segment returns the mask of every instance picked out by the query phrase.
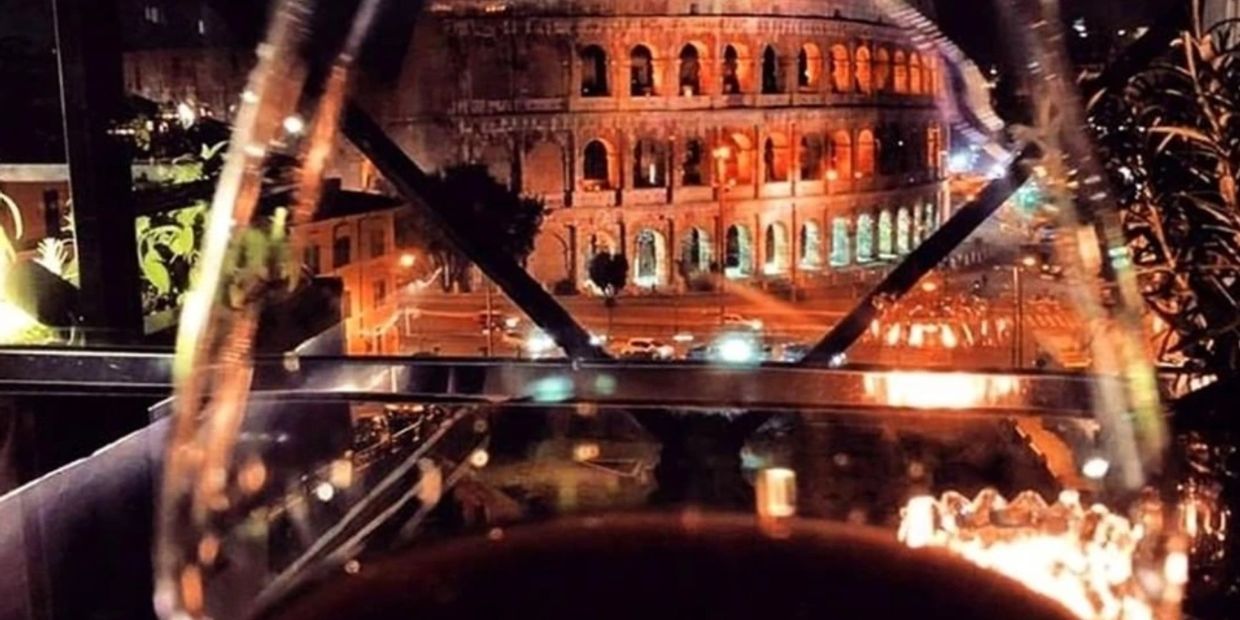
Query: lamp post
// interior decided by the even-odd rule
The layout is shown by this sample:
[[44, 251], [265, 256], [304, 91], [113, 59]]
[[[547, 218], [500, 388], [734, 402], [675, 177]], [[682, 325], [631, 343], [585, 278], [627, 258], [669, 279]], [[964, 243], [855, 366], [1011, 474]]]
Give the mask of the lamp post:
[[1014, 320], [1013, 357], [1012, 363], [1015, 368], [1024, 368], [1024, 341], [1025, 331], [1023, 269], [1035, 267], [1037, 262], [1036, 257], [1025, 255], [1017, 263], [1012, 266], [1015, 315]]
[[713, 150], [713, 156], [716, 163], [715, 185], [718, 196], [717, 236], [719, 249], [717, 258], [718, 268], [717, 272], [719, 301], [719, 315], [721, 323], [726, 312], [726, 273], [727, 245], [725, 219], [725, 197], [728, 190], [727, 175], [727, 162], [732, 156], [731, 148], [726, 145], [721, 145]]

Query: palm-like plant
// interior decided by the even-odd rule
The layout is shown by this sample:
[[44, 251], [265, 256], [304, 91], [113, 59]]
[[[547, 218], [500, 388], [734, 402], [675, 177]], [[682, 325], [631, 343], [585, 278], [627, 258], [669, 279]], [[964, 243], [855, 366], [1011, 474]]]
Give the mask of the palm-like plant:
[[1212, 374], [1240, 370], [1240, 214], [1236, 191], [1240, 168], [1240, 22], [1234, 21], [1184, 33], [1165, 56], [1132, 78], [1121, 90], [1100, 93], [1090, 105], [1091, 122], [1118, 191], [1124, 227], [1134, 258], [1142, 291], [1152, 312], [1167, 326], [1158, 343], [1162, 360]]

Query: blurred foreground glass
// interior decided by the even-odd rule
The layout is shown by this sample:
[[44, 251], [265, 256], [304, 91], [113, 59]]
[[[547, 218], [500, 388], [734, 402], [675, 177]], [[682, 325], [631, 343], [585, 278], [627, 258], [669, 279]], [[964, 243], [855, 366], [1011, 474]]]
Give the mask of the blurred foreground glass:
[[[475, 91], [452, 108], [478, 130], [501, 131], [488, 120], [602, 110], [627, 127], [651, 112], [794, 106], [815, 123], [824, 104], [915, 99], [930, 130], [908, 143], [870, 127], [790, 141], [773, 120], [753, 134], [716, 127], [695, 142], [688, 119], [667, 125], [675, 139], [616, 138], [632, 156], [581, 126], [569, 144], [583, 153], [557, 162], [575, 184], [522, 190], [536, 198], [504, 230], [542, 225], [542, 234], [510, 252], [534, 269], [545, 261], [539, 244], [564, 243], [562, 220], [582, 211], [610, 224], [551, 253], [572, 266], [550, 287], [581, 322], [590, 344], [625, 359], [625, 366], [567, 358], [543, 310], [525, 313], [499, 291], [514, 291], [513, 279], [476, 278], [461, 249], [427, 238], [399, 248], [381, 233], [360, 244], [332, 239], [333, 262], [348, 265], [354, 248], [391, 257], [403, 280], [392, 289], [362, 280], [345, 298], [344, 346], [350, 353], [437, 357], [483, 353], [492, 363], [426, 360], [411, 376], [444, 378], [441, 394], [406, 393], [408, 375], [362, 363], [314, 376], [290, 353], [282, 370], [314, 391], [251, 392], [257, 317], [268, 298], [295, 283], [312, 241], [298, 233], [320, 203], [324, 171], [340, 144], [339, 119], [367, 114], [347, 101], [354, 63], [382, 1], [364, 1], [348, 21], [325, 27], [309, 1], [279, 2], [237, 111], [234, 132], [207, 219], [198, 280], [181, 314], [174, 423], [160, 504], [156, 604], [163, 617], [239, 617], [284, 601], [305, 584], [356, 575], [384, 554], [464, 535], [503, 540], [504, 528], [563, 515], [652, 509], [758, 514], [774, 535], [792, 517], [878, 528], [913, 548], [937, 547], [1019, 580], [1085, 618], [1175, 617], [1186, 580], [1187, 543], [1162, 464], [1168, 440], [1133, 271], [1105, 174], [1094, 157], [1054, 3], [996, 2], [997, 30], [1010, 33], [1016, 61], [1008, 68], [1039, 103], [1028, 126], [1004, 126], [989, 108], [986, 76], [921, 13], [896, 0], [849, 4], [887, 43], [870, 47], [806, 43], [796, 58], [729, 43], [718, 53], [687, 44], [674, 57], [636, 45], [617, 72], [602, 48], [574, 41], [570, 75], [584, 85], [562, 97], [521, 96], [522, 108], [485, 93], [507, 83], [504, 65], [470, 64]], [[861, 295], [901, 268], [900, 260], [943, 258], [907, 295], [883, 295], [857, 344], [822, 366], [782, 370], [849, 394], [826, 407], [803, 392], [761, 403], [760, 364], [801, 360]], [[432, 59], [449, 37], [484, 59], [499, 53], [472, 35], [506, 23], [535, 31], [549, 18], [538, 3], [431, 5], [412, 45]], [[768, 198], [826, 205], [799, 227], [774, 222], [756, 231], [737, 205]], [[898, 188], [905, 183], [938, 196], [928, 203], [847, 209], [831, 197]], [[442, 177], [442, 187], [488, 225], [485, 184], [474, 169]], [[952, 222], [999, 192], [1005, 177], [1033, 177], [975, 231]], [[700, 383], [660, 384], [660, 363], [674, 360], [730, 381], [716, 392]], [[559, 369], [526, 385], [490, 391], [482, 402], [462, 398], [458, 387], [521, 377], [522, 367]], [[390, 178], [410, 203], [391, 226], [437, 227], [407, 180]], [[649, 216], [680, 192], [715, 224], [683, 228], [673, 214]], [[1075, 371], [1076, 403], [1028, 388], [1063, 371]], [[481, 143], [461, 147], [460, 160], [502, 170]], [[805, 2], [780, 20], [835, 18], [816, 3]], [[273, 178], [294, 189], [284, 203], [259, 200]], [[542, 145], [519, 149], [531, 183]], [[933, 248], [949, 228], [970, 237], [954, 248]], [[440, 284], [483, 294], [454, 297], [432, 292]], [[429, 98], [440, 84], [414, 81], [413, 89]], [[963, 141], [949, 152], [945, 118]], [[614, 21], [607, 13], [553, 19]], [[639, 393], [628, 402], [605, 402], [605, 395]]]

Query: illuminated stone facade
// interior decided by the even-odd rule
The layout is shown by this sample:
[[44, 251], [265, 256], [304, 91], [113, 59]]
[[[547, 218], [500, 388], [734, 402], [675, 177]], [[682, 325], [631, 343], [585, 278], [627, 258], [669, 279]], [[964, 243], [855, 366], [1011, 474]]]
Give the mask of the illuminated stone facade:
[[420, 21], [385, 117], [393, 134], [420, 164], [433, 168], [461, 161], [485, 162], [498, 178], [545, 199], [551, 210], [529, 263], [532, 273], [547, 286], [562, 282], [585, 287], [590, 256], [599, 251], [625, 252], [637, 288], [680, 289], [705, 281], [721, 266], [731, 278], [792, 281], [805, 286], [834, 271], [877, 265], [897, 259], [938, 225], [944, 210], [943, 174], [948, 130], [936, 103], [945, 81], [940, 60], [912, 46], [905, 32], [883, 21], [868, 0], [803, 0], [776, 4], [744, 1], [526, 2], [444, 2], [430, 5], [430, 16]]

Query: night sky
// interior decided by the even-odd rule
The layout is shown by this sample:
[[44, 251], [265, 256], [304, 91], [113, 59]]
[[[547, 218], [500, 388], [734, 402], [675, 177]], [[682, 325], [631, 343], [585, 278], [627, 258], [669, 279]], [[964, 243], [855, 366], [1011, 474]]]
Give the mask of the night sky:
[[[0, 0], [0, 88], [0, 161], [59, 161], [63, 159], [59, 136], [58, 93], [49, 0]], [[995, 3], [1006, 0], [936, 0], [939, 21], [945, 33], [952, 38], [983, 68], [1018, 63], [1021, 59], [1004, 57], [1006, 51], [994, 11]], [[1066, 22], [1083, 16], [1091, 26], [1113, 30], [1138, 26], [1153, 19], [1174, 2], [1186, 2], [1190, 0], [1062, 0]]]

